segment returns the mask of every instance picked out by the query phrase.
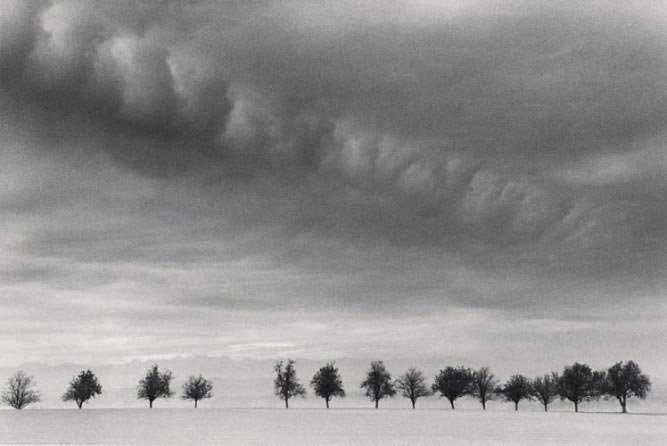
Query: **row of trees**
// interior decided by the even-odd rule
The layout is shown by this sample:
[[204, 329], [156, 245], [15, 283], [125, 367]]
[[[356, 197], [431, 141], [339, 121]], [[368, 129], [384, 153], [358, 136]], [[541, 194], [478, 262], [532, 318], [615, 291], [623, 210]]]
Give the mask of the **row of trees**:
[[[436, 394], [447, 399], [454, 410], [457, 399], [467, 395], [477, 398], [485, 411], [487, 401], [498, 398], [514, 403], [516, 411], [521, 400], [538, 400], [548, 411], [548, 405], [559, 398], [573, 402], [576, 413], [579, 403], [601, 397], [618, 399], [623, 413], [627, 413], [627, 399], [634, 397], [645, 399], [651, 387], [651, 381], [634, 361], [619, 362], [605, 370], [593, 371], [588, 365], [577, 363], [565, 367], [560, 375], [554, 372], [530, 379], [520, 374], [511, 376], [505, 384], [501, 385], [487, 366], [475, 371], [469, 368], [449, 366], [439, 371], [430, 387], [424, 374], [419, 370], [411, 368], [394, 381], [382, 361], [373, 361], [360, 386], [378, 409], [380, 400], [395, 396], [397, 392], [410, 400], [414, 410], [418, 399]], [[35, 389], [34, 378], [23, 371], [18, 371], [7, 383], [1, 397], [3, 403], [18, 409], [39, 401], [41, 396]], [[171, 390], [172, 374], [169, 370], [160, 373], [157, 365], [153, 365], [139, 382], [137, 388], [137, 397], [148, 401], [151, 409], [156, 398], [171, 398], [175, 393]], [[274, 382], [275, 394], [283, 400], [287, 409], [291, 398], [306, 395], [306, 389], [298, 380], [294, 361], [290, 359], [285, 364], [282, 360], [274, 366], [275, 377]], [[310, 383], [316, 395], [324, 399], [327, 409], [332, 398], [346, 396], [340, 374], [333, 361], [321, 367], [315, 374]], [[80, 410], [88, 400], [102, 393], [102, 387], [92, 370], [85, 370], [72, 379], [62, 397], [63, 401], [74, 401]], [[181, 399], [193, 400], [195, 409], [199, 401], [213, 397], [213, 383], [201, 375], [189, 377], [182, 387]]]
[[[41, 401], [41, 395], [35, 388], [36, 384], [33, 377], [28, 375], [25, 371], [21, 370], [8, 380], [1, 397], [2, 403], [20, 410], [30, 404]], [[137, 389], [137, 398], [147, 400], [151, 409], [154, 402], [157, 398], [171, 398], [174, 394], [170, 387], [173, 377], [170, 371], [160, 372], [157, 365], [153, 365], [147, 372], [145, 377], [140, 380]], [[84, 403], [98, 395], [102, 394], [102, 387], [94, 373], [90, 370], [84, 370], [72, 379], [67, 390], [62, 397], [63, 402], [74, 401], [80, 410]], [[213, 396], [213, 386], [211, 381], [201, 375], [189, 377], [182, 387], [181, 399], [194, 401], [195, 409], [199, 401]]]
[[[516, 411], [521, 400], [538, 400], [548, 412], [548, 405], [558, 398], [571, 401], [577, 413], [579, 403], [601, 397], [618, 399], [623, 413], [627, 413], [627, 399], [634, 397], [645, 399], [651, 387], [649, 377], [642, 373], [640, 368], [634, 361], [618, 362], [606, 370], [594, 371], [586, 364], [576, 363], [565, 367], [560, 375], [554, 372], [530, 379], [520, 374], [511, 376], [505, 384], [501, 385], [487, 366], [475, 371], [469, 368], [449, 366], [439, 371], [430, 387], [425, 376], [419, 369], [411, 368], [394, 381], [382, 361], [373, 361], [360, 386], [378, 409], [380, 400], [386, 397], [393, 397], [398, 392], [410, 400], [414, 409], [419, 398], [438, 394], [448, 400], [453, 410], [458, 398], [468, 395], [477, 398], [485, 411], [487, 402], [497, 398], [514, 403]], [[294, 360], [279, 361], [274, 368], [276, 375], [274, 382], [275, 394], [284, 400], [285, 407], [289, 409], [289, 398], [306, 395], [306, 389], [298, 382]], [[327, 409], [332, 398], [345, 396], [342, 380], [334, 362], [322, 366], [310, 381], [316, 395], [324, 399]]]

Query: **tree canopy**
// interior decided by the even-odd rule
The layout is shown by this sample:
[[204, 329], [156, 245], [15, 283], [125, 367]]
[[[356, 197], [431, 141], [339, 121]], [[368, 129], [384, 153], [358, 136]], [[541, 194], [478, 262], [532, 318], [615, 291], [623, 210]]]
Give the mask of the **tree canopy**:
[[102, 393], [102, 387], [98, 382], [97, 378], [91, 370], [87, 370], [85, 371], [81, 371], [79, 375], [72, 379], [66, 392], [62, 397], [63, 401], [74, 401], [80, 410], [83, 404], [90, 399]]
[[305, 389], [299, 382], [296, 375], [295, 363], [292, 359], [288, 359], [285, 365], [282, 360], [273, 367], [276, 374], [274, 382], [275, 395], [284, 400], [285, 404], [285, 408], [289, 408], [289, 399], [296, 396], [304, 397], [306, 393]]
[[331, 362], [320, 368], [313, 377], [311, 384], [316, 395], [324, 399], [327, 408], [329, 408], [329, 401], [334, 397], [345, 397], [345, 393], [340, 375], [337, 368], [335, 367], [335, 363]]
[[626, 405], [629, 398], [636, 397], [642, 399], [646, 398], [651, 388], [651, 383], [649, 377], [641, 372], [639, 365], [631, 360], [626, 363], [620, 362], [615, 364], [606, 371], [602, 386], [602, 392], [608, 396], [617, 398], [621, 406], [623, 413], [627, 413]]
[[418, 398], [432, 395], [432, 392], [428, 386], [426, 378], [422, 372], [414, 368], [411, 368], [407, 371], [396, 380], [395, 385], [396, 389], [400, 391], [403, 397], [410, 399], [413, 408], [414, 410]]
[[448, 399], [452, 409], [455, 409], [454, 401], [462, 396], [472, 393], [473, 372], [469, 369], [462, 366], [458, 367], [447, 366], [445, 369], [440, 370], [435, 379], [432, 389], [434, 393], [439, 392], [441, 396]]
[[39, 392], [34, 389], [36, 384], [33, 377], [29, 375], [23, 370], [18, 370], [7, 382], [1, 397], [3, 403], [12, 407], [18, 410], [24, 409], [27, 405], [41, 401], [41, 396]]
[[523, 375], [518, 374], [510, 377], [506, 384], [499, 389], [499, 393], [508, 401], [514, 402], [515, 406], [515, 410], [518, 410], [518, 404], [522, 399], [531, 400], [533, 391], [531, 381]]
[[360, 387], [365, 390], [365, 395], [374, 401], [376, 410], [379, 406], [379, 402], [382, 398], [389, 397], [393, 397], [396, 393], [391, 377], [390, 373], [387, 371], [383, 361], [372, 361], [368, 371], [365, 380], [362, 382]]
[[546, 374], [541, 377], [535, 377], [532, 382], [533, 395], [544, 407], [545, 412], [548, 411], [548, 405], [558, 397], [559, 387], [559, 381], [560, 379], [557, 373], [553, 372], [550, 374]]
[[598, 397], [600, 393], [600, 387], [603, 376], [598, 372], [593, 372], [588, 364], [574, 363], [573, 365], [565, 367], [559, 381], [559, 394], [562, 399], [566, 399], [574, 403], [575, 408], [575, 412], [578, 412], [578, 406], [581, 401], [589, 401]]
[[486, 402], [494, 398], [496, 388], [498, 382], [495, 378], [494, 374], [491, 373], [489, 367], [483, 367], [473, 373], [471, 388], [471, 395], [475, 396], [481, 403], [484, 411], [486, 407]]
[[137, 389], [137, 397], [140, 399], [145, 399], [149, 401], [149, 407], [153, 408], [153, 402], [158, 398], [169, 398], [173, 396], [173, 393], [170, 388], [170, 384], [173, 378], [170, 371], [166, 371], [163, 373], [159, 372], [157, 365], [153, 365], [147, 372], [146, 377], [140, 380]]
[[213, 391], [213, 386], [212, 382], [206, 379], [200, 374], [198, 377], [190, 376], [186, 382], [182, 385], [183, 392], [180, 399], [187, 400], [189, 399], [194, 400], [194, 407], [197, 408], [198, 402], [203, 399], [207, 399], [213, 396], [212, 389]]

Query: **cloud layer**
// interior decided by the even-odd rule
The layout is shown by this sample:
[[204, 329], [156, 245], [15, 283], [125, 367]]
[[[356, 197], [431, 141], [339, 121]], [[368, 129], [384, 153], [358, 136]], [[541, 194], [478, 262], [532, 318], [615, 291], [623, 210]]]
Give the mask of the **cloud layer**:
[[358, 321], [380, 305], [380, 313], [444, 314], [452, 308], [511, 311], [518, 319], [536, 317], [573, 318], [579, 310], [594, 318], [634, 303], [664, 310], [667, 167], [664, 143], [667, 132], [667, 12], [661, 2], [520, 2], [383, 2], [383, 9], [370, 2], [87, 2], [65, 0], [49, 2], [3, 1], [0, 5], [1, 220], [6, 230], [0, 242], [0, 284], [12, 309], [27, 318], [46, 316], [30, 296], [41, 295], [46, 305], [92, 315], [103, 308], [111, 327], [127, 326], [143, 313], [139, 306], [168, 301], [175, 313], [159, 316], [174, 321], [181, 310], [248, 311], [249, 324], [261, 323], [259, 314], [293, 308], [326, 312], [343, 306]]

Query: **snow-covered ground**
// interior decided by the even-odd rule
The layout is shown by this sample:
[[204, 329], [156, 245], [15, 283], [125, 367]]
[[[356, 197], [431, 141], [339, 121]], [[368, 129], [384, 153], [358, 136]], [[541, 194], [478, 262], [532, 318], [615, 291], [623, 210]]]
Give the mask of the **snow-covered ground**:
[[574, 444], [591, 445], [667, 445], [667, 414], [642, 414], [588, 413], [490, 410], [402, 409], [289, 409], [158, 409], [50, 409], [17, 411], [9, 410], [0, 411], [0, 444], [144, 444], [291, 445], [422, 445], [464, 444], [519, 445], [523, 444], [548, 445]]

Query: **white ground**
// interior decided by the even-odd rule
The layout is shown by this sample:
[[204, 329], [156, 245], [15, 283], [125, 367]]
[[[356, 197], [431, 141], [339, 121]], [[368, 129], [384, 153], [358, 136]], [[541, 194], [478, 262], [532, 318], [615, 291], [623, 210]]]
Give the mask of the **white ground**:
[[466, 410], [352, 409], [207, 409], [89, 409], [73, 409], [0, 411], [0, 444], [161, 444], [272, 445], [410, 445], [476, 444], [509, 445], [525, 444], [554, 445], [568, 444], [597, 445], [667, 445], [667, 414], [636, 414], [590, 413], [519, 411]]

